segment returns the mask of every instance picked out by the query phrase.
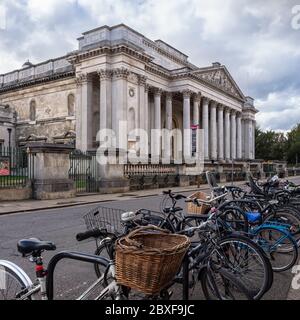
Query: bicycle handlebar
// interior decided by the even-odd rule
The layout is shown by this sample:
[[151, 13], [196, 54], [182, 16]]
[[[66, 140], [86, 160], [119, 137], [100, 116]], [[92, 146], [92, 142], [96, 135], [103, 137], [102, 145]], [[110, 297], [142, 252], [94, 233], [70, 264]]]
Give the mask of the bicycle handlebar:
[[104, 236], [104, 232], [103, 230], [95, 229], [94, 230], [90, 230], [83, 233], [78, 233], [76, 236], [77, 241], [81, 242], [82, 241], [92, 238], [96, 238]]

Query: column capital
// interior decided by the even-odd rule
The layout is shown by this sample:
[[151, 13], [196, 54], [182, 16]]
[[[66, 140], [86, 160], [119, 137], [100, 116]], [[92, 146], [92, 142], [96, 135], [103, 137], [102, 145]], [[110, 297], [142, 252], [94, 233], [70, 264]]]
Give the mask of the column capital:
[[216, 108], [217, 106], [217, 102], [213, 100], [211, 100], [211, 106], [212, 108]]
[[194, 102], [200, 103], [201, 99], [201, 92], [197, 92], [199, 93], [195, 93], [194, 92], [193, 97]]
[[226, 106], [224, 106], [224, 110], [226, 114], [227, 113], [230, 114], [232, 109], [230, 107]]
[[118, 68], [113, 70], [113, 77], [117, 79], [127, 79], [130, 73], [130, 71], [126, 68], [125, 68], [121, 67], [123, 68]]
[[90, 82], [92, 82], [92, 75], [88, 73], [81, 73], [83, 74], [79, 74], [76, 78], [76, 82], [77, 86], [81, 86], [83, 84]]
[[111, 79], [113, 74], [112, 70], [106, 69], [99, 69], [97, 72], [98, 76], [99, 74], [100, 80], [107, 80]]
[[193, 93], [191, 90], [187, 89], [182, 91], [183, 97], [185, 99], [190, 99]]
[[146, 82], [148, 78], [146, 76], [140, 75], [138, 77], [138, 82], [140, 86], [146, 86]]
[[173, 96], [173, 93], [171, 92], [166, 92], [166, 100], [172, 100]]
[[236, 117], [240, 119], [242, 118], [242, 112], [237, 111], [236, 113]]
[[233, 109], [231, 109], [231, 116], [236, 117], [237, 113], [237, 111]]
[[163, 90], [160, 88], [156, 88], [155, 86], [154, 91], [154, 95], [157, 97], [161, 97]]
[[219, 111], [224, 111], [225, 108], [224, 105], [220, 104], [218, 104], [217, 107]]
[[210, 98], [203, 96], [202, 97], [203, 102], [207, 103], [207, 104], [212, 100]]
[[145, 92], [148, 93], [149, 93], [151, 86], [150, 85], [146, 83], [145, 86]]

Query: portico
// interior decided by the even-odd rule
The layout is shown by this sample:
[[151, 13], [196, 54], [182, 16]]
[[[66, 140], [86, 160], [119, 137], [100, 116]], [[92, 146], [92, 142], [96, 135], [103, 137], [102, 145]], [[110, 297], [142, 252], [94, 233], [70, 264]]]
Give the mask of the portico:
[[[174, 121], [179, 124], [179, 129], [190, 129], [193, 125], [203, 129], [205, 160], [223, 163], [234, 160], [255, 159], [254, 146], [255, 110], [251, 98], [247, 98], [247, 102], [238, 109], [222, 103], [217, 99], [213, 99], [203, 92], [183, 86], [182, 90], [175, 90], [170, 86], [169, 91], [165, 88], [152, 86], [150, 81], [145, 76], [131, 73], [129, 69], [121, 69], [100, 70], [94, 73], [79, 75], [77, 79], [79, 100], [82, 104], [78, 106], [78, 114], [82, 114], [77, 119], [76, 124], [78, 129], [77, 138], [77, 149], [86, 151], [95, 148], [95, 133], [93, 136], [93, 126], [86, 124], [94, 122], [92, 105], [93, 85], [93, 78], [99, 82], [99, 108], [100, 118], [98, 129], [111, 129], [118, 135], [120, 121], [128, 121], [128, 130], [140, 128], [149, 131], [153, 129], [167, 129], [172, 130]], [[191, 140], [187, 136], [181, 148], [188, 152], [191, 147]], [[171, 149], [171, 142], [166, 139], [163, 143], [165, 151], [169, 149], [172, 155], [177, 152]], [[153, 144], [151, 148], [156, 148], [156, 155], [162, 147], [162, 141]], [[118, 142], [121, 147], [125, 147], [128, 142], [125, 138]], [[136, 109], [130, 104], [136, 102]], [[137, 80], [134, 86], [133, 79]], [[154, 151], [150, 148], [149, 152]]]

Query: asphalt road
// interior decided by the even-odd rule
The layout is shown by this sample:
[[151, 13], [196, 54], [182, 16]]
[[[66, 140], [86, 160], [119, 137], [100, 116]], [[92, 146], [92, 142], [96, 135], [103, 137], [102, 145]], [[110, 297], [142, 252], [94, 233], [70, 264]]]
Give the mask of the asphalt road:
[[[26, 258], [22, 258], [16, 248], [17, 241], [24, 238], [37, 237], [44, 240], [49, 240], [55, 242], [57, 246], [57, 252], [64, 250], [80, 251], [88, 253], [93, 253], [96, 247], [94, 241], [87, 241], [82, 243], [78, 243], [75, 238], [76, 234], [86, 230], [82, 216], [97, 205], [85, 206], [48, 210], [0, 216], [0, 259], [9, 260], [17, 264], [21, 267], [34, 279], [34, 265]], [[59, 263], [55, 278], [55, 299], [74, 299], [96, 279], [92, 265], [80, 262], [68, 261]], [[144, 198], [136, 198], [133, 194], [131, 200], [123, 200], [106, 203], [101, 203], [101, 205], [124, 210], [136, 210], [141, 208], [145, 208], [158, 211], [162, 197], [155, 196]], [[280, 274], [275, 274], [274, 284], [271, 290], [265, 295], [264, 299], [281, 300], [286, 298], [290, 287], [292, 276], [292, 272], [288, 271]], [[200, 286], [192, 294], [192, 299], [203, 299]], [[174, 299], [181, 299], [181, 289], [179, 285], [174, 292]], [[46, 264], [55, 253], [44, 252], [44, 256]]]

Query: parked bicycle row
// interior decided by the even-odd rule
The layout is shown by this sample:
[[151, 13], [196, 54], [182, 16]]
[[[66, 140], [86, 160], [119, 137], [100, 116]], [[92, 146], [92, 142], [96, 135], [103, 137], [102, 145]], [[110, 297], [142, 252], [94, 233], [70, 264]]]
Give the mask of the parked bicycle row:
[[132, 212], [100, 206], [84, 215], [87, 231], [77, 235], [77, 241], [96, 239], [96, 249], [94, 253], [66, 252], [59, 253], [52, 258], [46, 271], [43, 263], [42, 252], [56, 250], [54, 243], [35, 239], [21, 240], [18, 244], [18, 250], [36, 265], [37, 282], [33, 283], [23, 270], [11, 262], [0, 260], [0, 300], [19, 299], [54, 299], [54, 276], [57, 264], [64, 259], [77, 260], [94, 264], [97, 281], [79, 296], [78, 300], [93, 299], [98, 300], [111, 299], [115, 300], [132, 299], [172, 299], [175, 286], [182, 286], [182, 299], [188, 300], [196, 285], [200, 283], [205, 298], [223, 300], [260, 299], [271, 289], [273, 282], [273, 272], [283, 272], [292, 268], [298, 259], [298, 248], [300, 244], [300, 187], [287, 181], [280, 181], [276, 176], [261, 185], [249, 175], [247, 187], [243, 188], [235, 186], [218, 186], [214, 174], [207, 172], [207, 179], [212, 190], [209, 196], [201, 192], [188, 196], [165, 190], [160, 211], [142, 209]]

